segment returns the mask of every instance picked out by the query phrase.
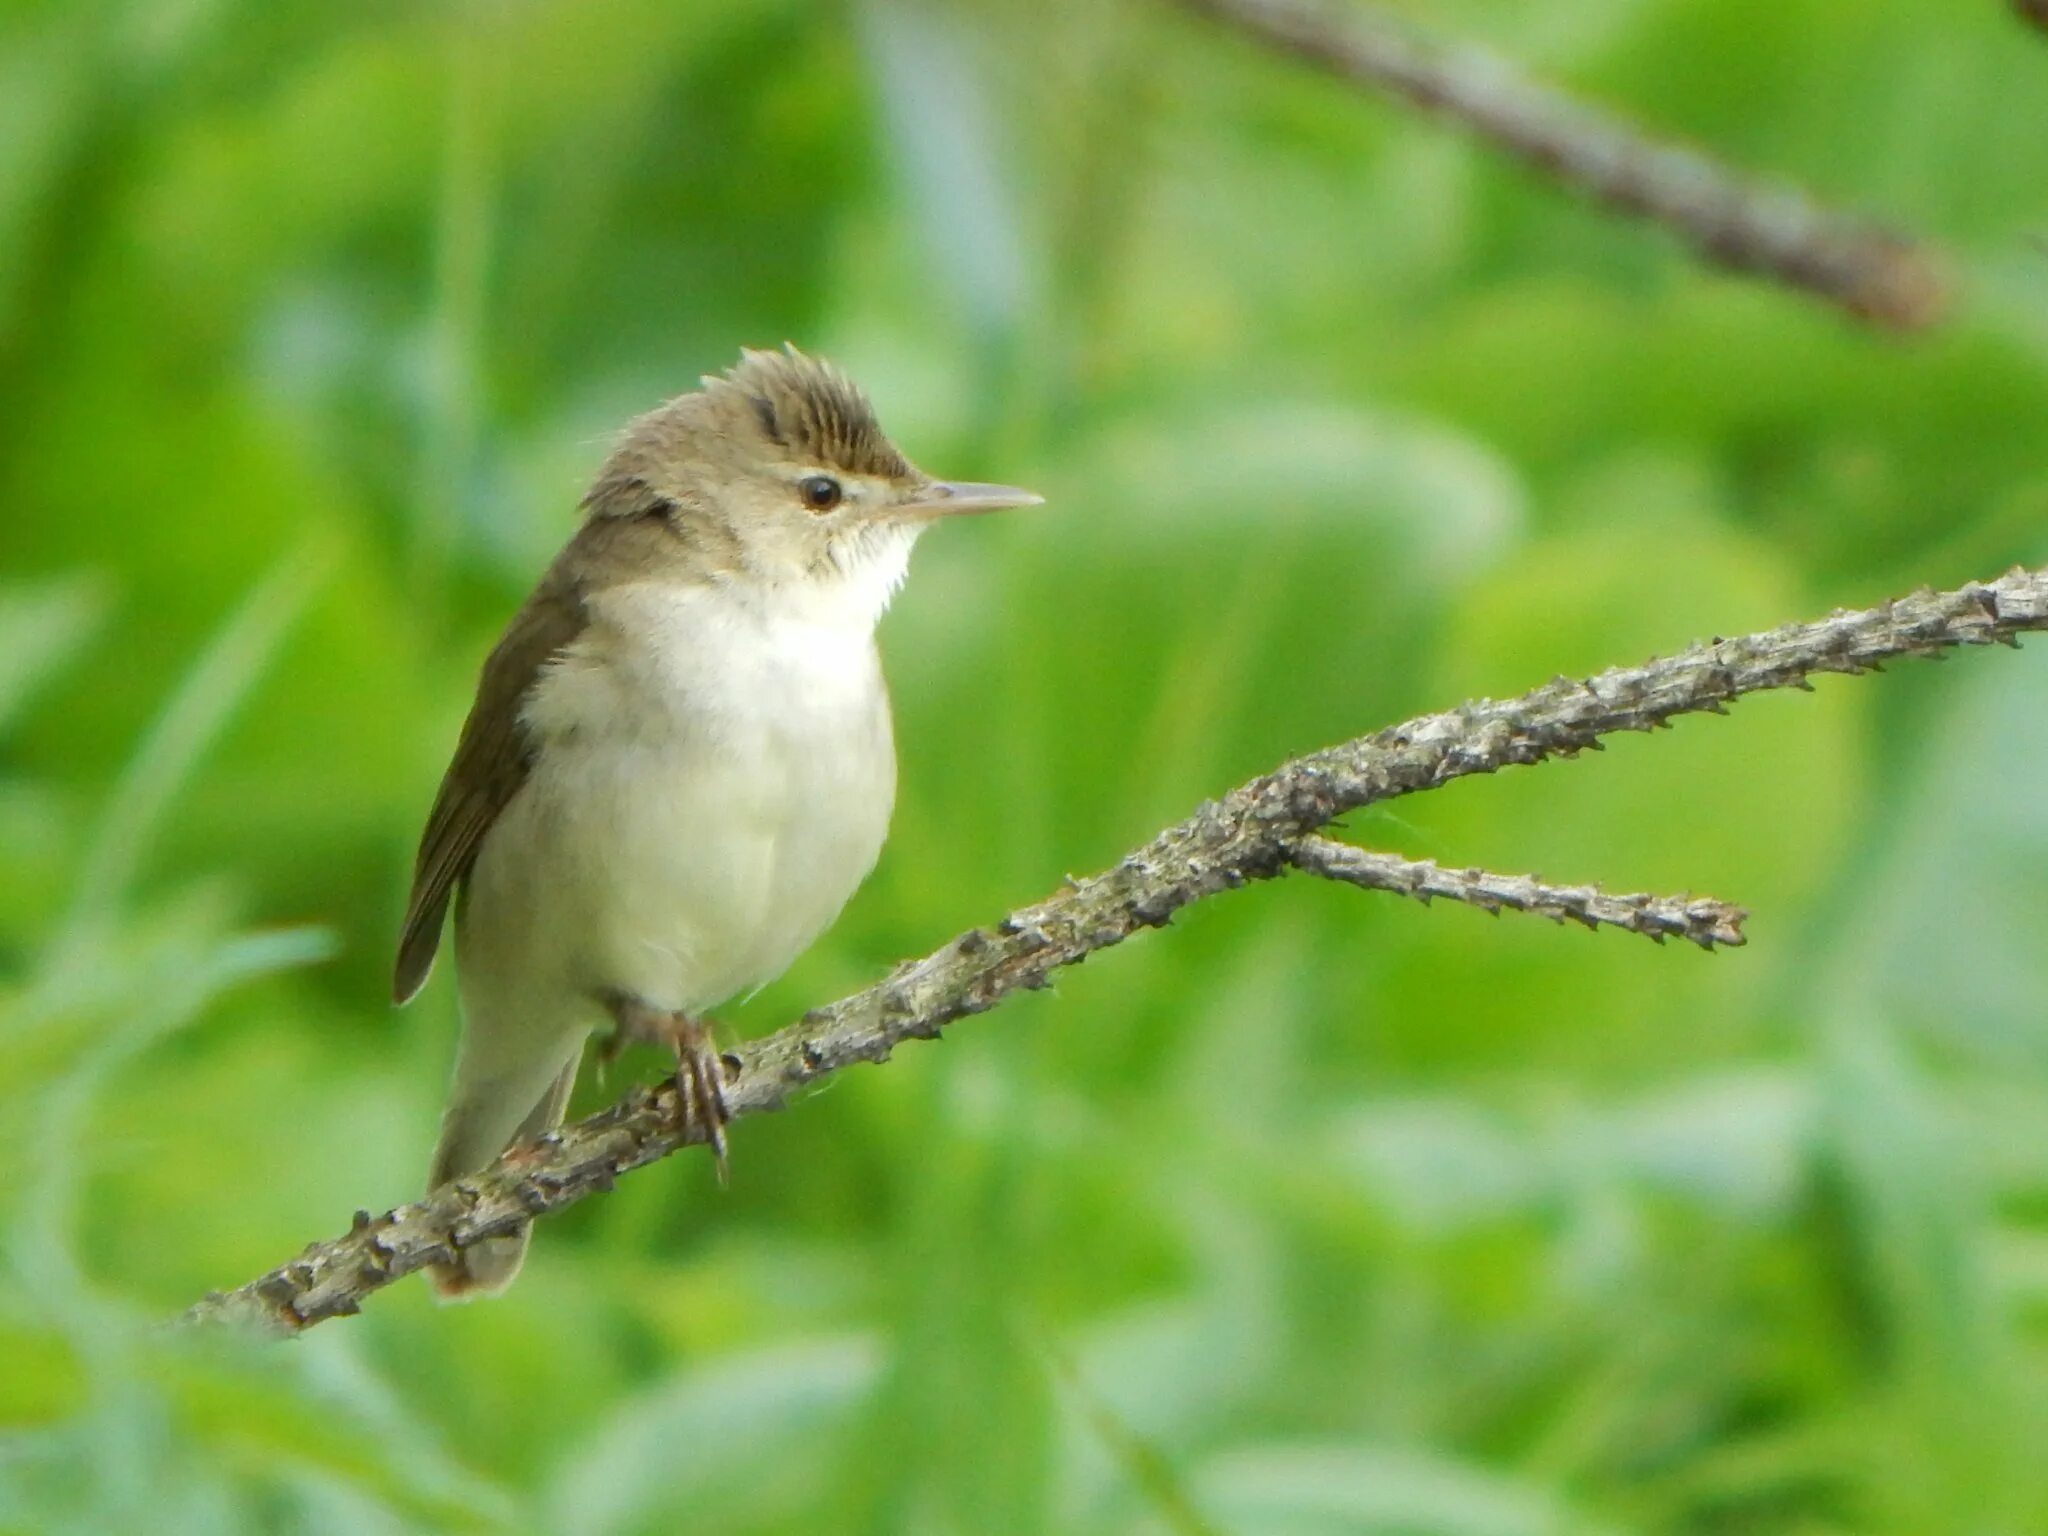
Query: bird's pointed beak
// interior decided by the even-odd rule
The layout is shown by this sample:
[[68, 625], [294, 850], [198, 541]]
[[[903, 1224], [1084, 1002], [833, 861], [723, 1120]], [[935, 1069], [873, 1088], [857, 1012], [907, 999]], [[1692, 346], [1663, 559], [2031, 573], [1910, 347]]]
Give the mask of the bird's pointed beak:
[[931, 518], [967, 514], [978, 514], [1043, 504], [1042, 496], [1021, 488], [998, 484], [949, 481], [930, 481], [921, 486], [909, 500], [895, 505], [891, 510], [896, 514]]

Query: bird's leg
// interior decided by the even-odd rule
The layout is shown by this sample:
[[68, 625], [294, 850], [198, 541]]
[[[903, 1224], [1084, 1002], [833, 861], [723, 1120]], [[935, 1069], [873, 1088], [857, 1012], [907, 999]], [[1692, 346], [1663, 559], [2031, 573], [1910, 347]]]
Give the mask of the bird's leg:
[[726, 1182], [728, 1171], [726, 1128], [730, 1117], [723, 1090], [724, 1068], [706, 1025], [682, 1010], [663, 1010], [639, 998], [612, 992], [602, 998], [614, 1021], [614, 1031], [598, 1045], [599, 1060], [608, 1066], [628, 1043], [651, 1044], [672, 1051], [676, 1059], [675, 1085], [678, 1097], [690, 1119], [702, 1132], [713, 1153], [721, 1185]]

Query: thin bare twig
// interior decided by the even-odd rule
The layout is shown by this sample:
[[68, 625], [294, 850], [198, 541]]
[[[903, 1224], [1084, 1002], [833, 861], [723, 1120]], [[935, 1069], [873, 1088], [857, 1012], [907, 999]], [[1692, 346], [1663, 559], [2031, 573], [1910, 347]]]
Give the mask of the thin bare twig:
[[[1688, 712], [1722, 712], [1738, 697], [1772, 688], [1806, 688], [1815, 673], [1862, 673], [1900, 656], [1932, 656], [2048, 628], [2048, 571], [2015, 570], [1996, 580], [1939, 593], [1925, 590], [1875, 607], [1693, 647], [1673, 657], [1577, 680], [1560, 678], [1513, 699], [1471, 702], [1292, 760], [1203, 807], [1108, 868], [988, 927], [973, 929], [883, 980], [726, 1056], [728, 1103], [735, 1118], [778, 1109], [799, 1091], [854, 1063], [884, 1061], [904, 1041], [935, 1038], [946, 1023], [987, 1010], [1015, 992], [1047, 986], [1055, 971], [1169, 919], [1187, 904], [1285, 871], [1299, 842], [1348, 812], [1472, 775], [1599, 747], [1610, 733], [1653, 730]], [[357, 1310], [367, 1296], [416, 1269], [610, 1188], [617, 1177], [704, 1138], [665, 1086], [632, 1089], [615, 1105], [504, 1155], [489, 1168], [377, 1217], [361, 1212], [348, 1234], [309, 1245], [297, 1258], [232, 1292], [210, 1295], [185, 1314], [191, 1320], [242, 1319], [288, 1333]]]
[[1560, 923], [1570, 919], [1592, 929], [1610, 925], [1661, 942], [1667, 937], [1681, 937], [1705, 949], [1743, 946], [1746, 910], [1711, 898], [1607, 893], [1592, 885], [1558, 886], [1527, 875], [1505, 875], [1475, 868], [1446, 869], [1429, 860], [1416, 861], [1318, 836], [1300, 838], [1289, 850], [1290, 863], [1303, 871], [1366, 888], [1410, 896], [1426, 904], [1438, 896], [1471, 905], [1496, 915], [1503, 910], [1533, 913]]
[[1867, 222], [1829, 210], [1789, 186], [1760, 181], [1697, 150], [1658, 140], [1623, 119], [1537, 81], [1501, 55], [1470, 45], [1435, 38], [1378, 5], [1354, 3], [1338, 8], [1305, 0], [1180, 0], [1189, 9], [1231, 23], [1248, 34], [1338, 75], [1457, 121], [1513, 156], [1602, 203], [1662, 223], [1708, 260], [1728, 268], [1761, 273], [1830, 301], [1860, 318], [1900, 329], [1919, 329], [1939, 318], [1945, 303], [1944, 285], [1934, 259], [1917, 243]]

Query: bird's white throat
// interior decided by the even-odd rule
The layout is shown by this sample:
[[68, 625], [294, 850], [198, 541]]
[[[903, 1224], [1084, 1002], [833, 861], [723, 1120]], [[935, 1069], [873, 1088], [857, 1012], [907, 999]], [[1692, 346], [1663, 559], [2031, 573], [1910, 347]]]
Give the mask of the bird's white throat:
[[832, 568], [810, 575], [804, 589], [790, 593], [802, 607], [816, 605], [828, 615], [837, 614], [853, 622], [863, 622], [872, 629], [906, 579], [910, 554], [924, 523], [873, 523], [853, 530], [832, 545]]

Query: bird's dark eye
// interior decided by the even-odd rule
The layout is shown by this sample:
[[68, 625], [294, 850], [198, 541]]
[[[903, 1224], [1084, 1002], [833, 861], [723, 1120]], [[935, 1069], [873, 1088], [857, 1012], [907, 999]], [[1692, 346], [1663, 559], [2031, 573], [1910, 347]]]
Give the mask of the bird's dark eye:
[[798, 482], [798, 491], [806, 507], [815, 512], [824, 512], [838, 505], [843, 498], [843, 488], [837, 480], [825, 475], [814, 475], [806, 477]]

